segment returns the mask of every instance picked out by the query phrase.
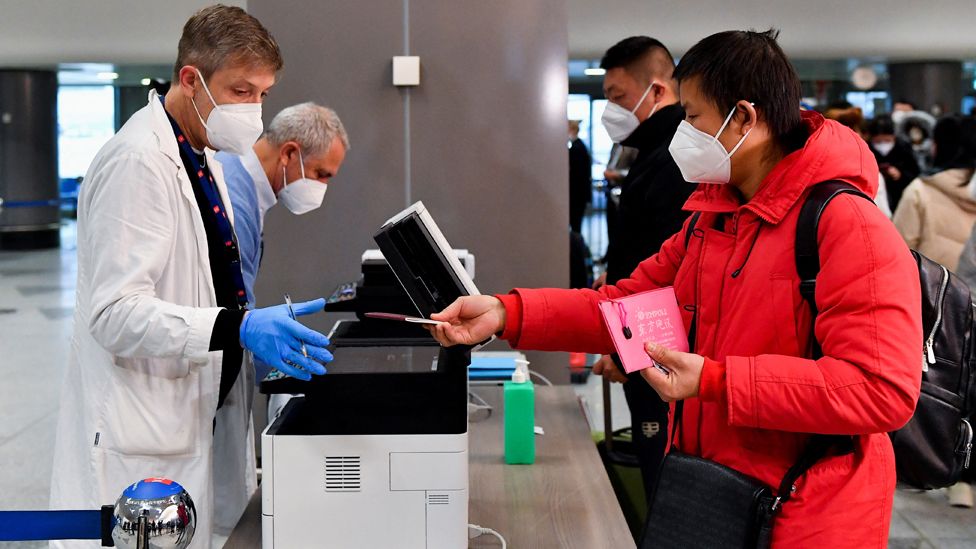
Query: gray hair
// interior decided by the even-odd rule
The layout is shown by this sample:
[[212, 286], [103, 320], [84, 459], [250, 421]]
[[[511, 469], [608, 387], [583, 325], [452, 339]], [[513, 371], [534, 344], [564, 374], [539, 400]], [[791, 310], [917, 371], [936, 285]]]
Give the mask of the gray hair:
[[327, 151], [334, 139], [338, 138], [347, 151], [350, 147], [347, 133], [341, 121], [335, 111], [329, 108], [318, 105], [312, 102], [306, 102], [285, 108], [276, 115], [271, 122], [265, 134], [268, 140], [272, 145], [279, 146], [289, 141], [295, 141], [300, 145], [306, 158]]

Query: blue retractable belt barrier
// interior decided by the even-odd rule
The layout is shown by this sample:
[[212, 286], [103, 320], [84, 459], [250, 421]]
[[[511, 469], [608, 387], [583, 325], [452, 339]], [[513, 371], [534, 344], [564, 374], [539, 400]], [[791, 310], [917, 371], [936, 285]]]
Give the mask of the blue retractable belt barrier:
[[62, 203], [61, 199], [52, 199], [50, 200], [24, 201], [5, 201], [0, 203], [0, 207], [8, 209], [17, 208], [44, 207], [58, 207]]
[[89, 539], [102, 540], [103, 546], [111, 542], [111, 531], [113, 527], [113, 506], [108, 505], [99, 510], [21, 511], [0, 511], [0, 541], [58, 540], [79, 539]]

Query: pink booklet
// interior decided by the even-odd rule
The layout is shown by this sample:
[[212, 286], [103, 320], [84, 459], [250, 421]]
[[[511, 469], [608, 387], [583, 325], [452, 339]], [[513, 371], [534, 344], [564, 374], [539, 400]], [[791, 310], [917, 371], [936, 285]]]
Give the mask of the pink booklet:
[[688, 339], [673, 288], [668, 287], [639, 293], [612, 300], [601, 302], [599, 306], [604, 320], [625, 370], [629, 373], [655, 365], [644, 349], [644, 344], [649, 341], [673, 350], [685, 352], [689, 350]]

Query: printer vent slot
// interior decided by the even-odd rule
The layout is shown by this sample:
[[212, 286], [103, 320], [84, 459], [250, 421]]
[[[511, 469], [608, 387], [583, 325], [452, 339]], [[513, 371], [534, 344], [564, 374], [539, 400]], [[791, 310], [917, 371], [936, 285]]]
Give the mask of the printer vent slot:
[[361, 491], [361, 456], [325, 456], [325, 492], [357, 492]]
[[450, 494], [428, 494], [427, 499], [428, 505], [450, 505]]

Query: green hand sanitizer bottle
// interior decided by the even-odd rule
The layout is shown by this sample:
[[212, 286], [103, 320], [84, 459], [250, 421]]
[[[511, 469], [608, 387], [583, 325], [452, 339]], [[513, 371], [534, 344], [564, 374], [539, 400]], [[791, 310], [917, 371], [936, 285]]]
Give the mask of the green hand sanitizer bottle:
[[534, 388], [529, 378], [527, 362], [519, 361], [510, 381], [504, 383], [504, 426], [505, 460], [506, 464], [533, 464], [535, 457]]

